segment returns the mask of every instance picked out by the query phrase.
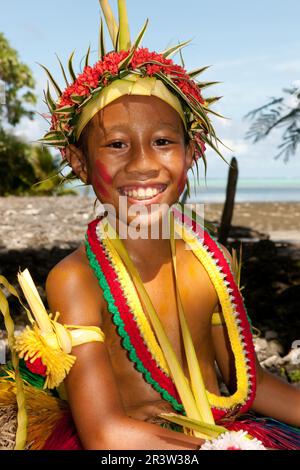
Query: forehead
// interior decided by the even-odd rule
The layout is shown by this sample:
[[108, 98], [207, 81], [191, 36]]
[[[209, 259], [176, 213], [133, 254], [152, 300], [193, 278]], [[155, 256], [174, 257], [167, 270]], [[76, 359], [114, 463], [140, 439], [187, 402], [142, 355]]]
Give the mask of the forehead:
[[170, 126], [179, 131], [183, 131], [183, 124], [180, 115], [168, 104], [159, 98], [152, 96], [147, 96], [125, 95], [112, 102], [96, 114], [91, 121], [92, 127], [98, 130], [100, 129], [107, 130], [118, 125], [123, 126], [138, 126], [157, 127]]

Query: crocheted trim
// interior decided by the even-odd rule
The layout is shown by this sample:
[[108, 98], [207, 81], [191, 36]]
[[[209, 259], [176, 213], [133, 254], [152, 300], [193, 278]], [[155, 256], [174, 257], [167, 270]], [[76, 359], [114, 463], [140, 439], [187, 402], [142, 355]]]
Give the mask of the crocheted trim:
[[[190, 220], [192, 227], [188, 228], [182, 225], [175, 219], [175, 227], [178, 231], [183, 227], [183, 238], [193, 249], [193, 253], [199, 260], [209, 275], [218, 294], [227, 328], [232, 350], [235, 358], [235, 363], [237, 379], [237, 389], [235, 393], [228, 397], [220, 397], [207, 391], [208, 397], [211, 404], [218, 408], [230, 408], [238, 404], [244, 405], [251, 397], [251, 391], [254, 387], [251, 379], [255, 377], [255, 368], [254, 349], [252, 343], [252, 337], [246, 321], [246, 315], [243, 311], [243, 303], [240, 292], [237, 287], [227, 260], [225, 258], [223, 252], [214, 239], [201, 227], [195, 227], [195, 222]], [[203, 229], [204, 231], [204, 243], [199, 243], [199, 230], [203, 238]], [[175, 216], [181, 216], [181, 212], [174, 210]], [[196, 236], [193, 242], [190, 237]], [[193, 226], [197, 230], [190, 230]]]

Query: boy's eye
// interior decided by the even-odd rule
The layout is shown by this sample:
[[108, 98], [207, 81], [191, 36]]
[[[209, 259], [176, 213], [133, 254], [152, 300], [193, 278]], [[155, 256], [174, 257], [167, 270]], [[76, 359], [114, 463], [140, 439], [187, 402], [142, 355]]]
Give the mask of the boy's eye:
[[121, 149], [125, 147], [125, 146], [124, 142], [120, 141], [115, 141], [111, 143], [106, 146], [117, 149]]
[[158, 138], [160, 139], [156, 139], [154, 143], [156, 144], [154, 145], [160, 146], [164, 146], [172, 143], [169, 139], [163, 138]]

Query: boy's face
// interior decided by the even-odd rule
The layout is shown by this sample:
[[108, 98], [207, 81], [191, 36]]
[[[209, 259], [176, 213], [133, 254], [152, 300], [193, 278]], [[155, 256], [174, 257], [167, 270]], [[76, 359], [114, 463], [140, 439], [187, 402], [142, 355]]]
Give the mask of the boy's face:
[[120, 197], [126, 198], [128, 210], [133, 204], [144, 205], [149, 213], [152, 204], [166, 204], [170, 206], [177, 201], [184, 188], [186, 181], [186, 174], [192, 163], [194, 147], [185, 143], [184, 129], [182, 121], [178, 113], [170, 106], [159, 98], [127, 95], [120, 98], [99, 111], [90, 122], [87, 139], [88, 158], [87, 163], [87, 176], [99, 200], [105, 204], [112, 204], [120, 217], [119, 207]]

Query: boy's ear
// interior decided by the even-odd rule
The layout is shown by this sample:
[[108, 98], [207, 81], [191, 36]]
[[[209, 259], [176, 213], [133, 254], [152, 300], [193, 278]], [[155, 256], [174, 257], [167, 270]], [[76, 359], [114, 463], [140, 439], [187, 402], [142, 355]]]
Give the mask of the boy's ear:
[[190, 140], [187, 145], [186, 148], [186, 166], [188, 170], [192, 167], [194, 159], [195, 149], [195, 145], [193, 141], [191, 140]]
[[81, 149], [80, 149], [74, 145], [70, 144], [66, 149], [66, 159], [67, 159], [75, 174], [86, 184], [88, 183], [88, 179], [87, 166], [86, 158]]

